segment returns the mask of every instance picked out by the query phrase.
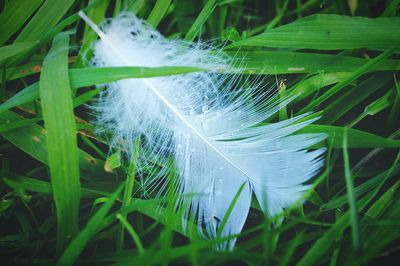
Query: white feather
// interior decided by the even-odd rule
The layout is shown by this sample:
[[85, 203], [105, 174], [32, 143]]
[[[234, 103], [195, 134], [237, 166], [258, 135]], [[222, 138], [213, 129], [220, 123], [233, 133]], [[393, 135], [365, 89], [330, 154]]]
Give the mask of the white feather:
[[[240, 84], [249, 84], [239, 75], [218, 74], [220, 68], [228, 68], [233, 61], [220, 53], [211, 53], [210, 48], [200, 43], [191, 43], [175, 40], [168, 40], [143, 21], [128, 13], [123, 13], [116, 18], [105, 23], [102, 31], [81, 12], [81, 17], [94, 29], [101, 38], [94, 46], [94, 66], [144, 66], [148, 67], [177, 66], [202, 67], [210, 71], [174, 76], [123, 80], [110, 84], [95, 107], [98, 112], [98, 123], [101, 128], [113, 132], [113, 146], [123, 140], [125, 150], [130, 151], [136, 137], [143, 137], [142, 147], [147, 156], [141, 156], [138, 169], [142, 169], [153, 160], [165, 166], [173, 156], [179, 178], [174, 192], [180, 197], [177, 208], [183, 209], [184, 220], [195, 215], [200, 227], [207, 229], [203, 237], [212, 238], [216, 236], [232, 202], [243, 184], [245, 184], [220, 235], [228, 236], [240, 233], [247, 218], [253, 191], [265, 215], [273, 216], [297, 201], [310, 186], [303, 184], [316, 174], [322, 165], [322, 149], [309, 152], [307, 148], [325, 138], [322, 134], [291, 134], [316, 120], [299, 121], [304, 115], [269, 125], [259, 125], [263, 121], [275, 114], [288, 100], [279, 104], [271, 95], [270, 91], [261, 87], [261, 82], [250, 82], [250, 86], [236, 87]], [[164, 177], [165, 171], [153, 170], [145, 181], [145, 189], [162, 191], [165, 186]], [[217, 249], [230, 249], [234, 247], [236, 238], [218, 245]]]

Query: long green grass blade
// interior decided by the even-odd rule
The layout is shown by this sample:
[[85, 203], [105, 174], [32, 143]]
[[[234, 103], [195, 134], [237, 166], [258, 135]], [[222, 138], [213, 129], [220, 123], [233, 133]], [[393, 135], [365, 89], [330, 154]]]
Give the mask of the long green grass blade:
[[377, 18], [373, 19], [361, 17], [352, 17], [337, 15], [318, 14], [303, 18], [294, 22], [268, 31], [262, 34], [239, 41], [227, 47], [248, 46], [261, 46], [281, 48], [309, 49], [328, 50], [368, 48], [387, 48], [400, 47], [400, 33], [398, 29], [400, 26], [400, 18]]
[[44, 62], [40, 78], [40, 93], [43, 116], [45, 124], [49, 164], [51, 176], [51, 182], [57, 214], [57, 249], [58, 253], [62, 251], [78, 231], [78, 221], [80, 197], [80, 185], [79, 164], [77, 144], [75, 120], [73, 111], [72, 98], [68, 74], [68, 48], [69, 36], [65, 33], [61, 33], [54, 39], [52, 47]]
[[[173, 75], [204, 71], [204, 69], [192, 67], [159, 67], [155, 68], [139, 67], [116, 67], [114, 68], [94, 68], [72, 69], [69, 70], [70, 82], [71, 87], [74, 91], [77, 88], [106, 83], [128, 78], [139, 78], [163, 76]], [[1, 113], [12, 108], [35, 100], [39, 98], [39, 85], [36, 83], [27, 87], [0, 105], [0, 113]]]
[[[289, 52], [275, 51], [254, 51], [238, 52], [226, 52], [224, 53], [234, 58], [241, 59], [236, 62], [237, 66], [243, 69], [245, 73], [268, 74], [280, 74], [303, 73], [307, 73], [330, 72], [351, 72], [356, 70], [363, 65], [367, 63], [371, 59], [365, 59], [356, 57], [324, 54], [312, 53]], [[400, 70], [400, 60], [385, 60], [378, 63], [367, 70], [368, 72], [375, 71]]]

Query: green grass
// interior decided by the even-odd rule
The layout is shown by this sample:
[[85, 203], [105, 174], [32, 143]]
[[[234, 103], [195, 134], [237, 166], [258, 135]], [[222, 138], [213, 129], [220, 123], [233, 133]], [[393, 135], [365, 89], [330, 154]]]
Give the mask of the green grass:
[[[160, 265], [177, 264], [212, 265], [240, 263], [244, 265], [368, 265], [390, 263], [400, 255], [400, 152], [400, 87], [398, 82], [400, 66], [400, 0], [379, 1], [259, 0], [74, 0], [9, 0], [0, 2], [0, 257], [3, 265], [85, 265]], [[192, 221], [187, 221], [187, 231], [182, 228], [181, 214], [173, 211], [175, 196], [169, 193], [163, 198], [144, 197], [139, 191], [141, 178], [136, 171], [136, 158], [140, 151], [138, 139], [130, 162], [117, 150], [110, 151], [105, 140], [93, 133], [92, 116], [86, 106], [102, 89], [94, 86], [126, 78], [138, 78], [182, 74], [204, 70], [192, 67], [143, 67], [95, 68], [87, 66], [92, 54], [91, 44], [97, 37], [79, 18], [77, 11], [84, 10], [97, 23], [126, 9], [143, 18], [169, 38], [213, 40], [217, 44], [224, 44], [225, 54], [243, 58], [244, 73], [263, 75], [271, 86], [279, 85], [281, 97], [298, 96], [274, 117], [274, 121], [311, 111], [321, 119], [296, 133], [327, 133], [326, 165], [312, 181], [312, 189], [304, 195], [305, 204], [292, 206], [276, 217], [265, 219], [257, 203], [253, 202], [248, 220], [233, 252], [214, 252], [211, 247], [227, 239], [201, 240]], [[172, 183], [174, 175], [172, 171], [166, 175]]]

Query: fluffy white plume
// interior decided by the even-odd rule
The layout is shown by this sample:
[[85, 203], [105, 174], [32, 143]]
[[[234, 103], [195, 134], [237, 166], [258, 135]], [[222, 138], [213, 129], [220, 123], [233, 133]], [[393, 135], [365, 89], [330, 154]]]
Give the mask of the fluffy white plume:
[[[247, 218], [253, 191], [265, 215], [275, 215], [298, 200], [309, 186], [303, 184], [317, 173], [322, 164], [322, 149], [311, 151], [304, 150], [326, 137], [321, 134], [292, 134], [315, 120], [300, 121], [305, 115], [268, 125], [259, 125], [262, 121], [274, 115], [285, 102], [278, 103], [270, 91], [260, 87], [261, 82], [251, 82], [240, 75], [232, 75], [217, 73], [222, 68], [229, 68], [232, 60], [219, 53], [212, 52], [205, 45], [166, 39], [142, 20], [131, 14], [124, 13], [104, 23], [103, 32], [82, 13], [79, 13], [101, 38], [94, 45], [94, 66], [144, 66], [148, 67], [177, 66], [202, 67], [210, 71], [173, 76], [122, 80], [108, 85], [107, 90], [102, 93], [96, 108], [98, 112], [98, 125], [114, 134], [113, 145], [123, 141], [124, 149], [130, 152], [135, 138], [142, 137], [142, 155], [138, 167], [143, 170], [151, 161], [167, 166], [172, 157], [179, 175], [175, 188], [176, 195], [180, 195], [176, 208], [183, 209], [184, 219], [195, 216], [204, 237], [227, 236], [240, 233]], [[143, 187], [148, 191], [163, 191], [166, 171], [161, 169], [147, 171]], [[239, 195], [222, 231], [220, 227], [235, 196]], [[233, 249], [236, 239], [218, 245], [218, 249]]]

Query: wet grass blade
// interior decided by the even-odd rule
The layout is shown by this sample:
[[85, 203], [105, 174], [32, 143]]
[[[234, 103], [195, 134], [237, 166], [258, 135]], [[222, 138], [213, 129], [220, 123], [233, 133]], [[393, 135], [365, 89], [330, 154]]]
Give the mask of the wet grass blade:
[[78, 231], [78, 221], [80, 198], [80, 185], [79, 164], [75, 120], [74, 116], [71, 91], [69, 83], [68, 68], [68, 60], [69, 36], [65, 33], [61, 33], [54, 39], [52, 47], [44, 62], [40, 78], [40, 93], [43, 116], [45, 124], [48, 154], [48, 158], [50, 170], [53, 195], [56, 207], [57, 217], [57, 244], [56, 248], [58, 253], [62, 251]]

